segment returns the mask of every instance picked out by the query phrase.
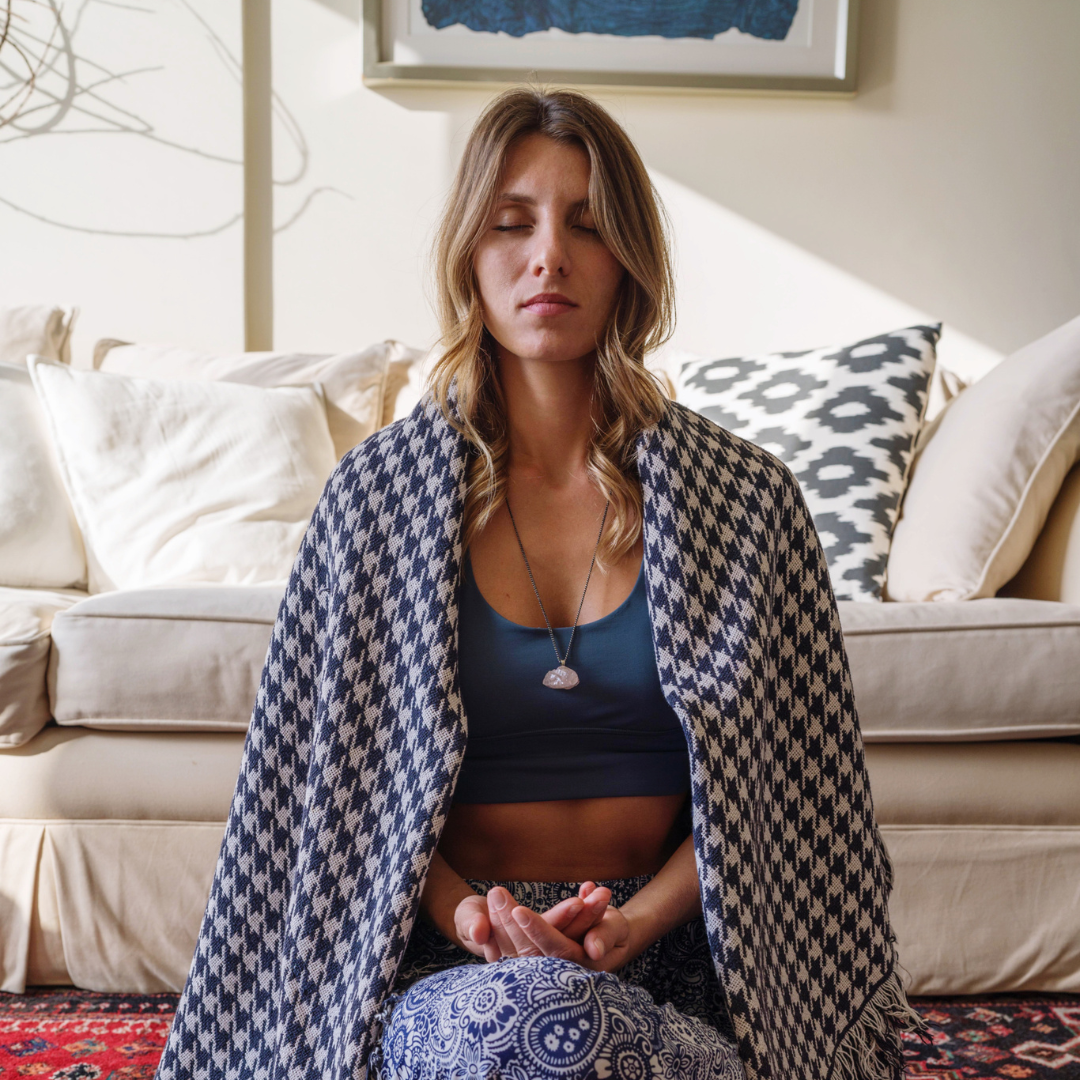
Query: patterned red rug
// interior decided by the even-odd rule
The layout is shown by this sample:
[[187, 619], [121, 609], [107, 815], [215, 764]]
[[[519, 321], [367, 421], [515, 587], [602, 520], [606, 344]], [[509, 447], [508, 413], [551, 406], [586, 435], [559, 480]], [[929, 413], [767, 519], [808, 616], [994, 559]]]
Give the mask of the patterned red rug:
[[925, 1044], [916, 1037], [907, 1038], [905, 1052], [908, 1058], [907, 1080], [930, 1078], [937, 1080], [1049, 1080], [1080, 1080], [1080, 995], [1054, 995], [1030, 994], [961, 998], [915, 998], [911, 999], [930, 1027], [931, 1043]]
[[0, 994], [0, 1080], [20, 1080], [26, 1076], [61, 1080], [152, 1080], [176, 1007], [177, 995], [105, 995], [82, 990], [30, 990], [26, 995]]
[[[50, 1080], [152, 1080], [177, 1001], [177, 995], [104, 995], [82, 990], [31, 990], [25, 995], [0, 994], [0, 1080], [40, 1077]], [[906, 1042], [909, 1080], [1080, 1080], [1080, 995], [1029, 994], [971, 998], [921, 998], [912, 1000], [930, 1025], [931, 1041], [926, 1044], [914, 1037]]]

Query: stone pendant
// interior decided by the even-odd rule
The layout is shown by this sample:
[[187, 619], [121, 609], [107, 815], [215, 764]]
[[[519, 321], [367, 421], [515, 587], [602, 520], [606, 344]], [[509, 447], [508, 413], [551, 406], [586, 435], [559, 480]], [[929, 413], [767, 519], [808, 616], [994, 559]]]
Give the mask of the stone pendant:
[[577, 686], [580, 680], [576, 672], [565, 665], [561, 665], [547, 672], [543, 680], [543, 685], [550, 688], [559, 689], [570, 689]]

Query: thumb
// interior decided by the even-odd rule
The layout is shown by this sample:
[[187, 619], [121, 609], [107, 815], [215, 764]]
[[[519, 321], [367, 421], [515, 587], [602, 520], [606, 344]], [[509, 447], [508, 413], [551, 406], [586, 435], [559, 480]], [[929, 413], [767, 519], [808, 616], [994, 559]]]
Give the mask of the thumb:
[[490, 923], [486, 914], [481, 911], [477, 911], [466, 918], [465, 935], [470, 942], [479, 945], [485, 945], [490, 936]]
[[615, 910], [609, 910], [607, 916], [597, 925], [588, 931], [582, 943], [586, 953], [593, 961], [599, 962], [614, 949], [626, 944], [629, 934], [629, 928], [625, 919]]

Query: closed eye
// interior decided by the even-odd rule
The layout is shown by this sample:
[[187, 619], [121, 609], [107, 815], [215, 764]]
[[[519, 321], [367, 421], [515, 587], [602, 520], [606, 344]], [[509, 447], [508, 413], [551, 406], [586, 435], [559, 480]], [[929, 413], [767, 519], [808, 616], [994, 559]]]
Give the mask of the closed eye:
[[[529, 224], [518, 224], [514, 225], [502, 224], [492, 225], [493, 231], [508, 232], [522, 231], [533, 227]], [[582, 225], [575, 225], [571, 228], [581, 231], [583, 231], [592, 236], [599, 236], [599, 230]]]

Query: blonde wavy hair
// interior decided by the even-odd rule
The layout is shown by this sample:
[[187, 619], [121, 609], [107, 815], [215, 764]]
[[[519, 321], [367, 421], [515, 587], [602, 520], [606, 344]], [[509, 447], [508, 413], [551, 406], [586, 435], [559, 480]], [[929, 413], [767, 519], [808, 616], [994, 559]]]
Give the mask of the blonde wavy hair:
[[636, 436], [661, 418], [668, 402], [659, 380], [645, 368], [644, 356], [670, 337], [674, 320], [674, 287], [665, 221], [654, 188], [636, 149], [620, 125], [592, 99], [573, 91], [520, 87], [503, 92], [487, 108], [473, 127], [443, 213], [434, 244], [436, 303], [441, 329], [442, 354], [431, 369], [430, 386], [435, 400], [447, 419], [464, 435], [471, 447], [465, 494], [463, 540], [468, 545], [506, 498], [509, 445], [505, 405], [498, 375], [496, 345], [484, 325], [473, 260], [476, 248], [495, 211], [504, 164], [515, 141], [535, 133], [584, 149], [591, 164], [588, 201], [600, 237], [626, 271], [608, 324], [597, 342], [594, 391], [598, 419], [587, 451], [587, 471], [611, 504], [596, 561], [610, 567], [634, 547], [642, 528], [642, 498], [635, 460]]

